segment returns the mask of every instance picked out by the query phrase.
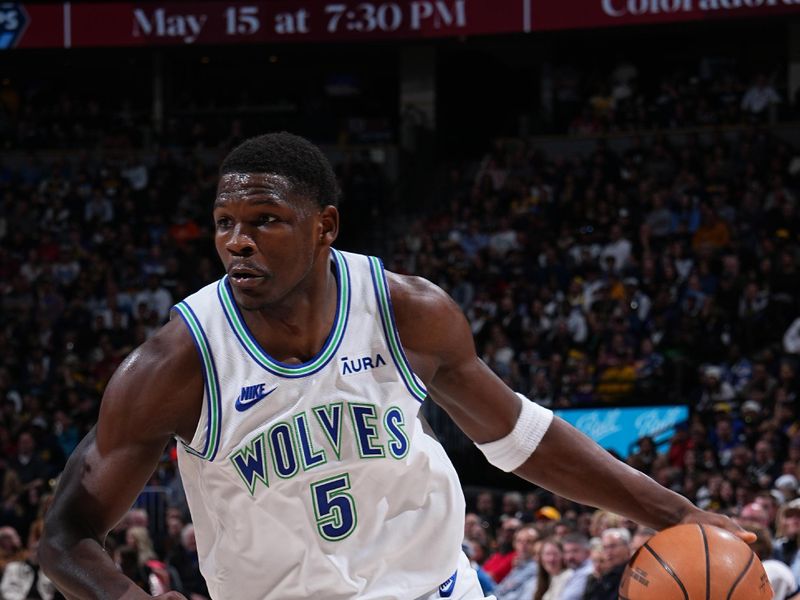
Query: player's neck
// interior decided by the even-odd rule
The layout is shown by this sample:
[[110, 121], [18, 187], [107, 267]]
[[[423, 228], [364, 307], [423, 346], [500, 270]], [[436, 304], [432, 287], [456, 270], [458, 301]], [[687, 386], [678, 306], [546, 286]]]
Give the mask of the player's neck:
[[261, 310], [244, 312], [245, 320], [252, 333], [265, 351], [276, 360], [290, 364], [298, 364], [310, 360], [321, 350], [333, 326], [337, 308], [338, 294], [337, 278], [328, 261], [320, 260], [312, 267], [312, 271], [303, 283], [280, 301]]

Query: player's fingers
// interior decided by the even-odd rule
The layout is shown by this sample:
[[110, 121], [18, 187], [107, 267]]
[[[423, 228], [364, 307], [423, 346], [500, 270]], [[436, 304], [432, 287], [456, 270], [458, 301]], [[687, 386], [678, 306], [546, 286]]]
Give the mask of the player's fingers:
[[728, 517], [721, 517], [719, 525], [725, 529], [732, 532], [746, 543], [751, 544], [756, 541], [757, 537], [755, 533], [747, 531], [732, 519]]
[[706, 511], [698, 511], [687, 515], [682, 522], [691, 523], [705, 523], [716, 526], [729, 531], [747, 543], [751, 544], [756, 541], [756, 535], [744, 529], [730, 517]]
[[733, 532], [738, 536], [738, 537], [750, 545], [756, 541], [757, 537], [755, 533], [750, 532], [743, 530]]
[[184, 595], [174, 591], [170, 591], [165, 594], [155, 597], [154, 600], [188, 600]]

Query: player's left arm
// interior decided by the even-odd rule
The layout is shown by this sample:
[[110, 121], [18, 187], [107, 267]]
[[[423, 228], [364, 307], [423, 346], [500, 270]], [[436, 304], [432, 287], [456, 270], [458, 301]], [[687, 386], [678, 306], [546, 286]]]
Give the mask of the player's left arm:
[[[469, 325], [459, 307], [439, 288], [424, 279], [387, 274], [401, 341], [417, 374], [422, 378], [430, 395], [474, 442], [481, 444], [503, 439], [513, 431], [521, 412], [523, 401], [495, 375], [477, 355]], [[513, 472], [523, 478], [571, 500], [618, 513], [641, 524], [659, 529], [682, 522], [699, 521], [723, 527], [751, 542], [751, 535], [726, 517], [700, 510], [684, 497], [663, 487], [647, 476], [616, 459], [592, 440], [556, 416], [547, 428], [538, 446]]]

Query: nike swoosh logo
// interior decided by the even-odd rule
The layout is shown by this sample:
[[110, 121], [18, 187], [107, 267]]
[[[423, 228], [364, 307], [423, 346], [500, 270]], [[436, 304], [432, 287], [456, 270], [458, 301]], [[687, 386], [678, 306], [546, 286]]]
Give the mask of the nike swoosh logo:
[[278, 386], [275, 387], [259, 396], [242, 402], [241, 395], [237, 398], [235, 402], [235, 407], [237, 411], [242, 412], [247, 410], [265, 398], [270, 394], [276, 390]]

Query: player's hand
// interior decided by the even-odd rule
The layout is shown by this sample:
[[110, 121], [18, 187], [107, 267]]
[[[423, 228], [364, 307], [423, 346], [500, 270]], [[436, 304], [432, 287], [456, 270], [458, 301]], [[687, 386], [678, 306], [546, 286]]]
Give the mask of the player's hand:
[[695, 523], [713, 525], [729, 531], [747, 543], [750, 544], [756, 541], [756, 534], [745, 530], [729, 517], [727, 516], [699, 509], [696, 510], [689, 513], [682, 519], [681, 523]]
[[188, 600], [182, 593], [171, 591], [164, 594], [158, 596], [154, 596], [152, 600]]

